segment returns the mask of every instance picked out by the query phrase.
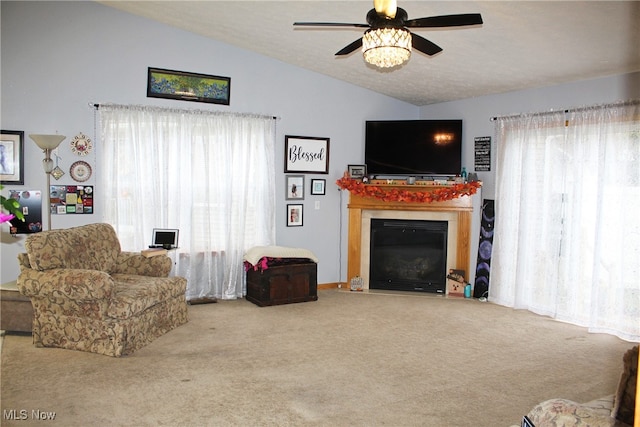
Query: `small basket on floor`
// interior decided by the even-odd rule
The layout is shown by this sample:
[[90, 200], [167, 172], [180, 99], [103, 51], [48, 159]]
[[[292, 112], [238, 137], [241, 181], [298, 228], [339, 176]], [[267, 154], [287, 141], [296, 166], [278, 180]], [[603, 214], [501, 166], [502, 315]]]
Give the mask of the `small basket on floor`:
[[351, 279], [350, 284], [350, 291], [363, 291], [363, 282], [364, 282], [363, 278], [359, 276], [356, 276]]

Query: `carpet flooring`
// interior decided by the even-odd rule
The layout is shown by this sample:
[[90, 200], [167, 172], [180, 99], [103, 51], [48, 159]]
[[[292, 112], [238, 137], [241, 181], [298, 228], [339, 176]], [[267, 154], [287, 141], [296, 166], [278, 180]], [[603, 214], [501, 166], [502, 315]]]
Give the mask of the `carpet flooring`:
[[[353, 293], [341, 290], [321, 290], [318, 301], [261, 308], [243, 299], [189, 307], [190, 321], [129, 356], [119, 358], [59, 349], [34, 347], [30, 336], [6, 335], [2, 344], [1, 387], [2, 425], [119, 426], [431, 426], [490, 427], [515, 425], [536, 403], [556, 396], [583, 403], [615, 392], [622, 366], [622, 354], [634, 345], [609, 335], [589, 333], [584, 329], [530, 313], [472, 299], [458, 299], [402, 293]], [[55, 419], [45, 422], [37, 418], [54, 414]]]

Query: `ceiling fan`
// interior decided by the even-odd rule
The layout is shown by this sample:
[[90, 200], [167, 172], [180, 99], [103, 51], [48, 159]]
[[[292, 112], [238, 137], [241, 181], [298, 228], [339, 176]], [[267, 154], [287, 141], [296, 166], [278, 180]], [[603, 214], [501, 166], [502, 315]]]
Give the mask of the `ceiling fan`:
[[404, 9], [397, 7], [397, 0], [374, 0], [374, 8], [369, 11], [366, 16], [367, 24], [351, 23], [307, 22], [295, 22], [293, 26], [347, 27], [368, 28], [363, 37], [353, 42], [337, 52], [336, 56], [348, 55], [361, 47], [366, 61], [381, 68], [388, 68], [400, 65], [409, 59], [412, 48], [430, 56], [434, 55], [442, 51], [442, 48], [425, 38], [411, 32], [406, 28], [437, 28], [479, 25], [484, 23], [480, 14], [462, 14], [434, 16], [408, 20], [408, 13]]

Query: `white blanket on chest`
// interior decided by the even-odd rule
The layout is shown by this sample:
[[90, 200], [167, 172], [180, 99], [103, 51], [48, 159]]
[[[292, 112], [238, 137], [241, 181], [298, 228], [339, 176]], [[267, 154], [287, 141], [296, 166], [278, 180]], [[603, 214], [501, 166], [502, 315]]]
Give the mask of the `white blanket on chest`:
[[276, 246], [258, 246], [250, 249], [245, 253], [243, 259], [253, 265], [257, 265], [260, 259], [264, 257], [273, 258], [299, 258], [310, 259], [317, 263], [318, 261], [317, 257], [309, 250], [301, 248], [296, 248]]

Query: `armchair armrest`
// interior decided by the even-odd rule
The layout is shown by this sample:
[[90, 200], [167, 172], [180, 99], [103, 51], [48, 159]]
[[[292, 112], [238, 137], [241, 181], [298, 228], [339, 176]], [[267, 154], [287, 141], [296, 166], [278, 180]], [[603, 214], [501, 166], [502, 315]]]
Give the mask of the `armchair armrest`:
[[97, 270], [75, 269], [56, 269], [41, 271], [29, 269], [25, 269], [20, 274], [17, 281], [19, 292], [26, 296], [40, 298], [44, 297], [68, 299], [79, 302], [102, 300], [107, 300], [111, 298], [114, 292], [114, 282], [107, 273]]
[[152, 257], [148, 258], [136, 252], [121, 252], [117, 259], [114, 273], [129, 274], [153, 277], [167, 277], [171, 271], [172, 263], [172, 259], [165, 255]]

